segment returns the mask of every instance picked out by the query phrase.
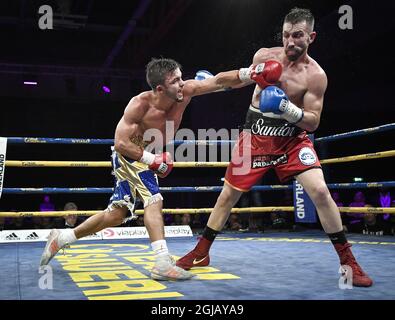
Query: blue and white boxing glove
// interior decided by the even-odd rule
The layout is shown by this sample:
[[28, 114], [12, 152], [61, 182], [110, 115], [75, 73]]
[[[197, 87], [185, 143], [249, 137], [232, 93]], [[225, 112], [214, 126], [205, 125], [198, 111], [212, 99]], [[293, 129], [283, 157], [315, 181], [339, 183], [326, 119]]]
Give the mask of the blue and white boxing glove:
[[212, 78], [215, 76], [208, 71], [206, 70], [198, 70], [196, 74], [194, 79], [197, 80], [201, 81], [204, 80], [211, 78]]
[[[200, 81], [212, 78], [215, 76], [213, 74], [206, 70], [200, 70], [198, 71], [197, 71], [194, 79]], [[214, 91], [217, 92], [228, 91], [232, 89], [231, 86], [230, 88], [225, 88]]]
[[285, 120], [292, 124], [295, 124], [302, 120], [304, 114], [302, 109], [293, 104], [283, 90], [275, 86], [269, 86], [261, 91], [260, 103], [259, 105], [260, 111], [264, 113], [271, 112], [275, 114], [279, 114]]

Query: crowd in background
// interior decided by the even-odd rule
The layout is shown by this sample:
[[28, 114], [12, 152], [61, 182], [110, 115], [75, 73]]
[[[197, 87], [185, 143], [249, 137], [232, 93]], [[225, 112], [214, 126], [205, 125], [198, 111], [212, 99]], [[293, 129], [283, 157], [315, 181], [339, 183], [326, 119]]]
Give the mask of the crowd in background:
[[[280, 231], [296, 231], [306, 229], [322, 229], [318, 219], [316, 224], [307, 224], [296, 223], [292, 212], [280, 212], [231, 214], [224, 228], [228, 232], [255, 232], [260, 233], [271, 230]], [[349, 233], [355, 233], [380, 236], [385, 235], [395, 235], [395, 214], [357, 213], [341, 213], [344, 230]], [[359, 190], [348, 192], [333, 190], [331, 194], [338, 207], [395, 207], [395, 193], [389, 189], [381, 188], [367, 197], [364, 191]], [[69, 215], [65, 217], [40, 217], [8, 218], [0, 217], [0, 230], [67, 228], [74, 228], [88, 217], [73, 215]], [[179, 214], [164, 214], [164, 225], [189, 225], [195, 233], [201, 232], [208, 221], [209, 214], [196, 214], [183, 213]], [[79, 211], [77, 204], [69, 201], [60, 208], [53, 203], [49, 195], [45, 195], [39, 205], [40, 212], [61, 210], [68, 211]], [[264, 206], [263, 192], [248, 192], [243, 195], [236, 207]], [[293, 196], [291, 191], [285, 191], [278, 201], [279, 206], [293, 206]], [[144, 226], [144, 215], [138, 215], [136, 219], [130, 221], [121, 226]], [[99, 210], [104, 208], [96, 208]]]

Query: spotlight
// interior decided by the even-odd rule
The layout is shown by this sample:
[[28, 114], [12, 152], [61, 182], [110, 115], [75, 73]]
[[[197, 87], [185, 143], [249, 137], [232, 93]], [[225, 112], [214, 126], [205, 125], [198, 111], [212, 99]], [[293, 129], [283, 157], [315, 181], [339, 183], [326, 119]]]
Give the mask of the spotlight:
[[38, 85], [38, 82], [36, 81], [24, 81], [23, 84], [26, 85]]
[[111, 91], [111, 90], [108, 86], [104, 85], [103, 84], [102, 89], [105, 93], [110, 93]]

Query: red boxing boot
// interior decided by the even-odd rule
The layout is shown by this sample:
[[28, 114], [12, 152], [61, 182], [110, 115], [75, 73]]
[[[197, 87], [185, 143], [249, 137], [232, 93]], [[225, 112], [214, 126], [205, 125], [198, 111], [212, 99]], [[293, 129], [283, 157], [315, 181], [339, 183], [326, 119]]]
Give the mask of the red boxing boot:
[[346, 265], [350, 266], [352, 270], [353, 280], [353, 285], [357, 287], [368, 287], [372, 286], [373, 282], [371, 278], [364, 272], [357, 262], [350, 249], [351, 245], [352, 244], [347, 243], [343, 244], [333, 244], [340, 258], [341, 265]]
[[176, 264], [179, 267], [185, 270], [188, 270], [194, 267], [201, 267], [208, 266], [210, 262], [209, 251], [212, 242], [202, 237], [201, 237], [198, 242], [195, 248], [177, 261]]

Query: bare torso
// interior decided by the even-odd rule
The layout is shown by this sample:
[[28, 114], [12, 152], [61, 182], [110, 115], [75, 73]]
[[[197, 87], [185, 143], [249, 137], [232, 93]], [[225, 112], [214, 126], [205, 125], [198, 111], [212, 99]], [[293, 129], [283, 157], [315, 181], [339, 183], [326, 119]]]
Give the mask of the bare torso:
[[[278, 86], [285, 91], [291, 102], [300, 107], [303, 108], [303, 98], [308, 89], [310, 80], [315, 73], [323, 73], [323, 71], [316, 61], [307, 55], [306, 61], [295, 64], [288, 61], [284, 53], [284, 49], [281, 47], [274, 47], [276, 48], [261, 49], [257, 54], [254, 60], [254, 64], [261, 63], [271, 59], [277, 60], [282, 64], [283, 70]], [[256, 86], [253, 96], [252, 103], [253, 101], [253, 106], [258, 108], [259, 104], [259, 97], [260, 91], [258, 86]]]
[[181, 122], [183, 113], [186, 107], [189, 103], [191, 99], [190, 97], [186, 97], [182, 102], [174, 102], [168, 110], [159, 110], [153, 101], [152, 96], [152, 92], [145, 92], [141, 94], [142, 98], [146, 100], [147, 106], [147, 111], [139, 125], [139, 131], [143, 132], [148, 129], [154, 128], [160, 130], [164, 135], [165, 131], [165, 121], [173, 121], [176, 130], [178, 128]]
[[[118, 131], [122, 131], [124, 126], [128, 121], [129, 139], [135, 144], [143, 147], [154, 140], [153, 136], [150, 141], [143, 141], [144, 134], [149, 135], [149, 129], [157, 129], [152, 133], [159, 131], [163, 137], [162, 141], [155, 141], [156, 144], [163, 144], [164, 145], [174, 138], [174, 132], [179, 128], [185, 108], [189, 103], [192, 97], [185, 97], [182, 102], [174, 102], [170, 107], [163, 109], [155, 103], [155, 97], [151, 91], [141, 93], [137, 96], [133, 97], [129, 104], [125, 110], [125, 113], [118, 125], [115, 132], [115, 139], [117, 139]], [[131, 121], [128, 117], [129, 112], [135, 112], [134, 108], [138, 108], [141, 109], [142, 117], [134, 123], [132, 119], [133, 126], [130, 126]], [[171, 122], [171, 126], [174, 126], [174, 131], [166, 132], [166, 122]]]
[[114, 149], [123, 155], [136, 160], [140, 159], [145, 148], [149, 144], [156, 149], [161, 149], [172, 140], [181, 123], [183, 114], [192, 97], [213, 92], [241, 84], [237, 70], [222, 72], [214, 76], [201, 81], [193, 80], [189, 80], [184, 82], [181, 78], [181, 71], [177, 68], [167, 79], [167, 86], [160, 87], [161, 90], [151, 91], [144, 92], [132, 98], [125, 110], [123, 116], [119, 122], [115, 132]]

